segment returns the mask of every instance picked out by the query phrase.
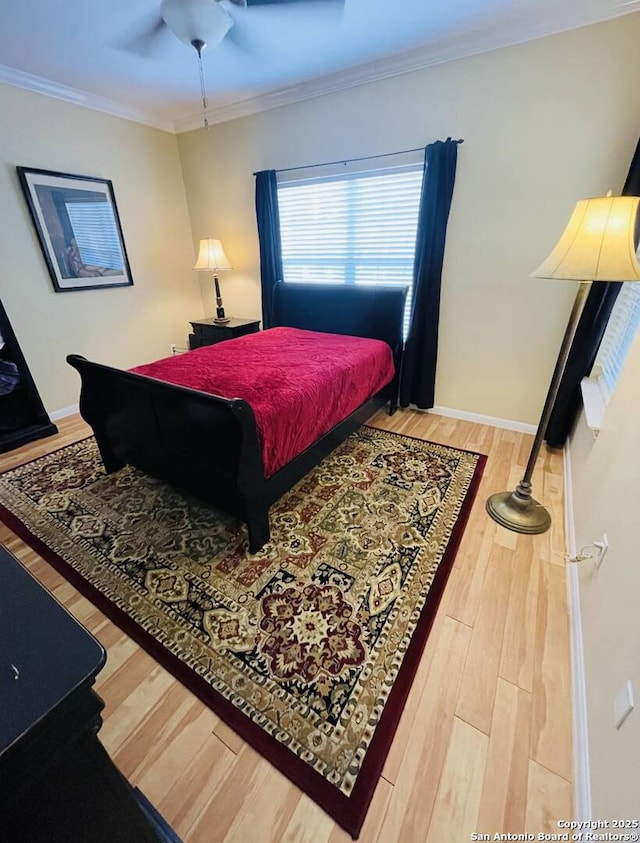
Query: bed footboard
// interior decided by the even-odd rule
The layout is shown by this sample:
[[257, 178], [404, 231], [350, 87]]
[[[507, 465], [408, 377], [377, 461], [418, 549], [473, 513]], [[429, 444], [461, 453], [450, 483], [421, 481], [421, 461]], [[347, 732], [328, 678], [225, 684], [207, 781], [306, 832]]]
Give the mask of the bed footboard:
[[245, 401], [210, 395], [92, 362], [78, 355], [69, 355], [66, 361], [79, 372], [81, 378], [80, 413], [92, 427], [107, 472], [113, 472], [128, 464], [186, 492], [247, 523], [251, 552], [256, 552], [270, 537], [262, 456], [259, 448], [253, 411]]

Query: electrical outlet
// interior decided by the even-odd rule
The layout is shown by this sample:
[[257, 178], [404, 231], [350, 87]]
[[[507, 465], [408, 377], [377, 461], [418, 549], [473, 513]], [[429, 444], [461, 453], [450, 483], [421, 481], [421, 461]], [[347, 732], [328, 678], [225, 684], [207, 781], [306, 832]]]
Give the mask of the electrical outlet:
[[595, 563], [597, 568], [599, 568], [603, 562], [609, 548], [609, 543], [608, 538], [605, 533], [600, 541], [594, 541], [594, 545], [597, 549], [597, 553], [595, 557]]
[[178, 353], [176, 344], [172, 343], [171, 345], [170, 343], [170, 351], [172, 355], [176, 355]]
[[618, 693], [614, 701], [614, 726], [619, 730], [627, 718], [634, 708], [634, 698], [631, 680], [627, 680]]

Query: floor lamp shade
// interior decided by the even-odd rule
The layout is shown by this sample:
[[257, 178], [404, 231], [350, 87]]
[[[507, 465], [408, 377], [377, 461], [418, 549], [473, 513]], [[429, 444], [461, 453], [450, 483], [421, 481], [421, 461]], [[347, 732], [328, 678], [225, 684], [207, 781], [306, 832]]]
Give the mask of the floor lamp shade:
[[194, 269], [198, 271], [212, 271], [214, 274], [214, 283], [216, 299], [216, 316], [213, 321], [220, 324], [230, 322], [229, 318], [225, 314], [221, 297], [218, 275], [218, 271], [222, 271], [229, 270], [233, 268], [224, 251], [221, 241], [219, 239], [209, 238], [200, 240], [198, 257]]
[[532, 277], [567, 280], [588, 281], [640, 281], [640, 267], [637, 262], [635, 246], [635, 234], [640, 198], [634, 196], [608, 197], [579, 200], [562, 236], [546, 260], [532, 273]]
[[607, 196], [579, 201], [562, 236], [546, 260], [532, 273], [533, 277], [576, 281], [580, 282], [523, 478], [513, 492], [502, 492], [491, 495], [487, 501], [486, 507], [489, 514], [497, 523], [516, 532], [534, 534], [545, 532], [551, 526], [551, 516], [546, 508], [533, 499], [531, 479], [584, 305], [592, 281], [640, 281], [640, 269], [636, 254], [639, 197], [629, 196], [616, 197]]

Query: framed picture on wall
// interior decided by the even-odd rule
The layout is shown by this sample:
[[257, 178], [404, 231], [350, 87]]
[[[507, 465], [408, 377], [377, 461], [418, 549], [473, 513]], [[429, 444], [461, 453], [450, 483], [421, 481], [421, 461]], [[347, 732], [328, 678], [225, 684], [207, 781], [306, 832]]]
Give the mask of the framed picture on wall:
[[94, 177], [75, 175], [18, 166], [17, 172], [55, 291], [62, 292], [132, 285], [133, 283], [111, 181]]

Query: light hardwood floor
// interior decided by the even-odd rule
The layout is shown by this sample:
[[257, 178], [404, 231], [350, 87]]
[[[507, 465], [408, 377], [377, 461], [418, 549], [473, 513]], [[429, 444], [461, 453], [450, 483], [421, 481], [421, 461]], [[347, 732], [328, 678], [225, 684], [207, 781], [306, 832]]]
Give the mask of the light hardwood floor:
[[[517, 535], [495, 525], [483, 511], [488, 493], [513, 488], [523, 472], [531, 442], [531, 436], [405, 409], [390, 418], [381, 412], [370, 422], [387, 429], [488, 454], [488, 462], [457, 558], [360, 838], [363, 843], [464, 843], [473, 834], [558, 832], [557, 821], [572, 817], [572, 767], [570, 657], [564, 562], [562, 455], [543, 451], [534, 476], [534, 491], [552, 510], [553, 528], [538, 538]], [[284, 778], [2, 524], [0, 539], [105, 646], [109, 657], [95, 687], [107, 704], [100, 738], [123, 773], [153, 802], [186, 843], [345, 843], [351, 838], [308, 798]], [[0, 456], [3, 469], [22, 463], [88, 434], [78, 416], [59, 422], [60, 434]]]

